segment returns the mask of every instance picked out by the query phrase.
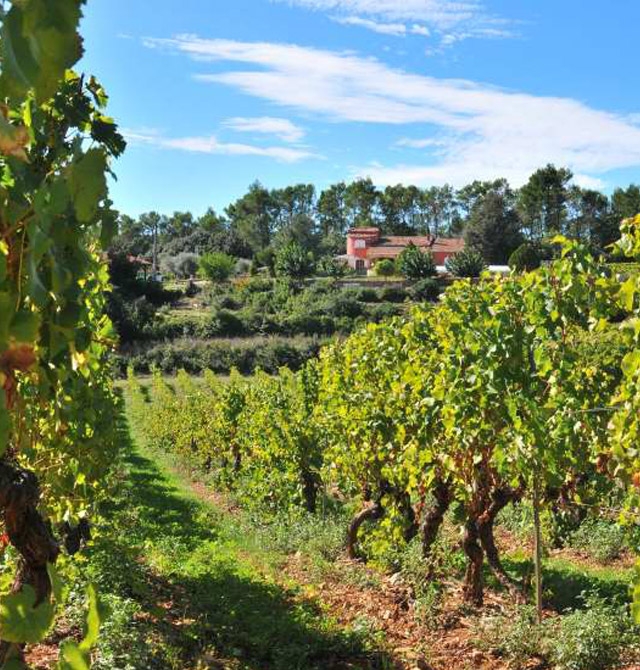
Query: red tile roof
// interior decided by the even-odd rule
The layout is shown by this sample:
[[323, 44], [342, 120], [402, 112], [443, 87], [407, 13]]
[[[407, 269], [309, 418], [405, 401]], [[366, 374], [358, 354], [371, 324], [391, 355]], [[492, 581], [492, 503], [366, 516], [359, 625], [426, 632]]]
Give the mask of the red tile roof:
[[464, 247], [464, 240], [460, 238], [437, 238], [433, 244], [431, 237], [387, 237], [382, 239], [379, 244], [367, 248], [367, 258], [371, 259], [390, 258], [394, 258], [400, 255], [404, 249], [412, 243], [419, 248], [429, 249], [434, 253], [454, 254], [460, 252]]

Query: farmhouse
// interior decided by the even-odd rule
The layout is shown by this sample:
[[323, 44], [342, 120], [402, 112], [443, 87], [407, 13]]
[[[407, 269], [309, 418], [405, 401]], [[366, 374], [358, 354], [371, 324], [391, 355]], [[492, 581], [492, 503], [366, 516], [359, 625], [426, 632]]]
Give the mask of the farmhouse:
[[431, 236], [383, 236], [379, 228], [375, 227], [355, 228], [349, 230], [347, 234], [347, 254], [340, 257], [352, 268], [364, 274], [380, 260], [385, 259], [395, 260], [407, 246], [412, 244], [425, 251], [429, 251], [433, 254], [436, 265], [443, 266], [447, 258], [461, 251], [464, 247], [464, 240], [460, 238], [442, 238]]

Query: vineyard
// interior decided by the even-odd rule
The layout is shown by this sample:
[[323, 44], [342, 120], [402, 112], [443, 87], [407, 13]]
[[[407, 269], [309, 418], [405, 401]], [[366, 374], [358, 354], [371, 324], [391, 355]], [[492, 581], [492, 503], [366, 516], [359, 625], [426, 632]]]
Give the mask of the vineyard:
[[[634, 567], [640, 548], [640, 216], [625, 220], [613, 253], [635, 263], [607, 264], [579, 242], [559, 236], [552, 243], [558, 257], [535, 271], [456, 281], [434, 302], [366, 312], [377, 323], [344, 322], [343, 339], [311, 346], [296, 358], [296, 368], [192, 377], [184, 371], [169, 379], [156, 369], [149, 384], [130, 369], [126, 387], [113, 382], [116, 336], [105, 311], [111, 284], [104, 251], [118, 226], [107, 186], [113, 163], [125, 150], [125, 141], [106, 111], [108, 96], [96, 79], [73, 72], [84, 51], [78, 32], [83, 0], [16, 0], [0, 3], [0, 507], [0, 667], [68, 670], [349, 668], [442, 670], [451, 668], [593, 670], [640, 667], [640, 573]], [[354, 296], [329, 296], [325, 305], [353, 304]], [[298, 300], [313, 303], [321, 292], [310, 291]], [[294, 309], [277, 327], [292, 328]]]
[[[462, 528], [461, 545], [466, 562], [462, 584], [463, 601], [480, 609], [485, 601], [487, 579], [513, 603], [536, 602], [539, 626], [545, 617], [543, 516], [568, 525], [610, 513], [633, 526], [639, 480], [635, 445], [637, 428], [636, 279], [621, 282], [574, 241], [556, 240], [563, 245], [562, 258], [539, 271], [509, 278], [455, 283], [437, 306], [415, 310], [409, 318], [369, 326], [330, 348], [296, 374], [284, 369], [276, 376], [259, 373], [249, 380], [236, 373], [223, 382], [210, 373], [197, 383], [184, 372], [170, 385], [157, 373], [150, 388], [143, 388], [131, 374], [128, 391], [133, 419], [153, 449], [172, 454], [265, 523], [286, 517], [342, 518], [348, 557], [392, 567], [409, 547], [419, 546], [424, 581], [443, 580], [440, 536], [448, 521]], [[501, 514], [512, 507], [532, 509], [533, 574], [527, 579], [505, 567], [494, 527]], [[640, 250], [640, 219], [625, 222], [619, 247], [630, 256]]]

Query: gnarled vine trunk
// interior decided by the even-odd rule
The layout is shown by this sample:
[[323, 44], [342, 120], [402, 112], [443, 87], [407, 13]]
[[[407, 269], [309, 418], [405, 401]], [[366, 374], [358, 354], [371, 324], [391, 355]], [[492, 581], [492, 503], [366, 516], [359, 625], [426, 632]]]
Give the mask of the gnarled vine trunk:
[[483, 605], [483, 576], [482, 572], [484, 560], [484, 553], [479, 542], [479, 535], [477, 521], [471, 515], [466, 522], [462, 547], [469, 561], [465, 577], [464, 590], [464, 595], [465, 601], [474, 605], [479, 606]]
[[354, 517], [349, 527], [347, 535], [347, 551], [349, 558], [353, 559], [357, 558], [356, 546], [358, 537], [358, 532], [363, 523], [368, 520], [377, 520], [381, 518], [383, 514], [383, 509], [380, 503], [376, 502], [367, 506]]
[[497, 581], [515, 597], [519, 600], [524, 600], [522, 586], [507, 573], [501, 561], [499, 551], [496, 545], [494, 535], [494, 528], [495, 520], [500, 511], [510, 503], [517, 501], [522, 496], [519, 491], [506, 487], [497, 487], [492, 493], [490, 503], [478, 520], [477, 525], [479, 538], [490, 568]]
[[438, 481], [433, 489], [434, 504], [429, 508], [424, 517], [421, 528], [423, 557], [429, 558], [445, 515], [452, 501], [452, 494], [450, 485], [446, 482], [442, 481]]
[[[25, 585], [29, 585], [34, 589], [36, 596], [36, 605], [42, 603], [50, 597], [52, 588], [46, 564], [56, 562], [60, 549], [50, 529], [37, 509], [40, 498], [40, 489], [36, 476], [32, 473], [7, 462], [0, 462], [0, 506], [8, 539], [20, 555], [19, 567], [12, 588], [13, 593], [19, 592]], [[0, 662], [18, 651], [12, 643], [0, 642]]]

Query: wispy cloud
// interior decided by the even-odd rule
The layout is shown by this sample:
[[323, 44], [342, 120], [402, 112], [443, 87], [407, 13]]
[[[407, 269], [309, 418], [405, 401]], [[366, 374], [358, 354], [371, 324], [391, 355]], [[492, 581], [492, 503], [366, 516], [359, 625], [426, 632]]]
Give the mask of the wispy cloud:
[[146, 145], [168, 150], [176, 150], [188, 152], [220, 155], [265, 157], [288, 163], [294, 163], [313, 158], [321, 158], [320, 156], [309, 151], [290, 147], [264, 147], [240, 143], [227, 143], [219, 141], [215, 136], [203, 136], [170, 138], [153, 131], [147, 131], [125, 130], [124, 134], [128, 142], [133, 145]]
[[256, 133], [275, 136], [285, 142], [294, 143], [300, 142], [305, 137], [305, 131], [300, 127], [287, 119], [271, 117], [260, 117], [252, 118], [236, 117], [227, 120], [222, 124], [226, 127], [237, 132], [252, 133]]
[[359, 26], [379, 33], [396, 36], [405, 36], [409, 34], [428, 36], [435, 32], [440, 37], [440, 47], [447, 47], [465, 39], [474, 38], [512, 38], [517, 34], [508, 27], [512, 22], [505, 18], [492, 15], [481, 1], [473, 0], [290, 0], [271, 0], [318, 11], [330, 12], [334, 20], [344, 25]]
[[426, 135], [436, 133], [445, 140], [445, 144], [425, 153], [419, 165], [408, 163], [386, 167], [372, 166], [371, 176], [382, 182], [409, 181], [420, 183], [450, 182], [458, 185], [473, 179], [507, 177], [517, 184], [523, 182], [534, 169], [549, 162], [568, 166], [583, 178], [599, 178], [609, 170], [640, 165], [640, 128], [625, 116], [592, 108], [579, 101], [567, 98], [537, 96], [503, 90], [469, 81], [440, 79], [394, 69], [375, 59], [292, 45], [200, 39], [191, 35], [168, 40], [147, 40], [147, 45], [175, 50], [200, 61], [241, 63], [244, 67], [197, 77], [204, 82], [222, 84], [285, 108], [319, 115], [335, 122], [354, 122], [396, 125], [412, 124]]
[[381, 22], [366, 18], [355, 16], [335, 16], [331, 17], [334, 22], [344, 25], [357, 26], [362, 27], [381, 34], [403, 37], [410, 34], [429, 36], [430, 32], [428, 28], [417, 24], [409, 25], [402, 23], [393, 23]]

